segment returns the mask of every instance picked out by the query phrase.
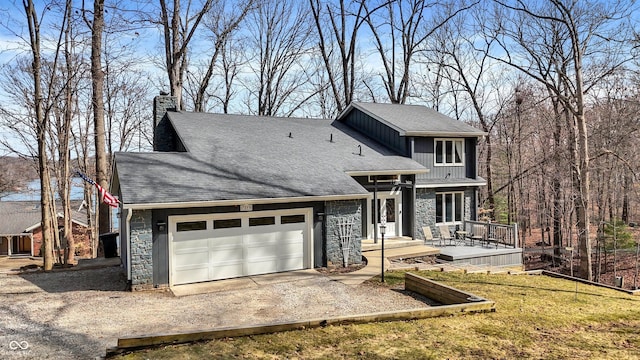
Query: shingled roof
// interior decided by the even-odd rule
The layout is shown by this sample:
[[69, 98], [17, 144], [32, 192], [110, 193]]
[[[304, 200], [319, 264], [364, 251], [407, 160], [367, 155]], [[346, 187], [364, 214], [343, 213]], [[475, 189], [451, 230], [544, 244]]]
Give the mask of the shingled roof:
[[284, 199], [304, 201], [312, 197], [345, 198], [367, 197], [369, 193], [350, 176], [356, 175], [395, 174], [413, 174], [427, 172], [426, 168], [413, 160], [399, 155], [338, 122], [327, 120], [249, 116], [183, 112], [167, 112], [168, 118], [188, 152], [116, 153], [115, 158], [118, 177], [127, 181], [119, 183], [123, 204], [163, 204], [178, 203]]
[[[41, 220], [41, 209], [39, 201], [0, 201], [0, 235], [16, 235], [29, 232], [35, 227], [40, 226]], [[88, 226], [85, 213], [78, 211], [72, 210], [72, 220], [75, 222], [84, 226]], [[78, 207], [75, 203], [72, 207]]]
[[355, 108], [398, 131], [401, 136], [436, 136], [474, 137], [487, 135], [486, 133], [463, 122], [447, 116], [425, 106], [419, 105], [368, 103], [353, 102], [338, 116], [338, 120], [342, 119]]

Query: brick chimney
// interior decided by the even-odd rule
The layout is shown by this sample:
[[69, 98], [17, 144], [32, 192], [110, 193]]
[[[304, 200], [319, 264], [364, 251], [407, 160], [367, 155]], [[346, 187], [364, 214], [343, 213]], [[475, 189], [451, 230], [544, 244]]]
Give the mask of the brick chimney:
[[161, 91], [160, 95], [155, 97], [153, 101], [153, 119], [154, 123], [153, 146], [153, 151], [175, 151], [176, 135], [167, 117], [165, 116], [167, 111], [176, 111], [177, 107], [177, 98]]

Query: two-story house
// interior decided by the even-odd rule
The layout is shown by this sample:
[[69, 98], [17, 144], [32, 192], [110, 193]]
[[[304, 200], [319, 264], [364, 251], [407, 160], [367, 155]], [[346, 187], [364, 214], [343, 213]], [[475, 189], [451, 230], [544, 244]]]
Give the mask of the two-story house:
[[[485, 133], [460, 121], [453, 119], [425, 106], [370, 103], [353, 103], [336, 119], [379, 143], [383, 144], [399, 155], [409, 158], [424, 166], [429, 171], [405, 176], [401, 180], [398, 174], [377, 178], [377, 197], [383, 213], [387, 212], [387, 223], [394, 219], [396, 225], [386, 226], [391, 236], [408, 236], [423, 239], [422, 227], [429, 225], [436, 234], [435, 224], [445, 224], [453, 226], [461, 225], [464, 219], [476, 219], [478, 188], [487, 184], [477, 173], [477, 142]], [[374, 191], [372, 184], [376, 177], [370, 177], [357, 179], [370, 191]], [[373, 237], [373, 220], [370, 216], [365, 237]], [[371, 214], [372, 202], [367, 204], [364, 210]], [[407, 183], [414, 186], [398, 186]]]
[[[111, 190], [121, 199], [121, 257], [133, 289], [142, 289], [326, 266], [329, 261], [340, 265], [347, 245], [349, 264], [362, 262], [361, 239], [374, 238], [382, 221], [386, 224], [386, 236], [422, 239], [422, 226], [434, 226], [439, 223], [454, 225], [476, 217], [477, 189], [485, 183], [477, 174], [476, 144], [483, 132], [422, 106], [353, 103], [334, 120], [248, 116], [175, 111], [175, 100], [167, 95], [154, 98], [154, 151], [146, 153], [115, 153], [114, 174]], [[344, 241], [347, 233], [353, 241]]]

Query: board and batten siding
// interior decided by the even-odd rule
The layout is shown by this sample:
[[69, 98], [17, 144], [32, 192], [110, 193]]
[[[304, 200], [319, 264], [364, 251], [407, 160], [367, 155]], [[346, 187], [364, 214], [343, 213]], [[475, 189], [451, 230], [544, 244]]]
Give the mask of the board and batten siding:
[[406, 156], [410, 156], [408, 149], [406, 137], [400, 136], [399, 132], [381, 122], [362, 112], [357, 110], [349, 113], [343, 121], [350, 127], [373, 139], [386, 146], [392, 150], [396, 151], [399, 155]]
[[451, 178], [455, 179], [468, 178], [474, 179], [477, 178], [476, 153], [476, 138], [465, 138], [464, 153], [464, 166], [435, 166], [434, 147], [435, 138], [431, 137], [412, 137], [413, 145], [413, 151], [412, 158], [419, 163], [431, 170], [427, 173], [417, 175], [417, 180], [428, 179], [436, 179]]

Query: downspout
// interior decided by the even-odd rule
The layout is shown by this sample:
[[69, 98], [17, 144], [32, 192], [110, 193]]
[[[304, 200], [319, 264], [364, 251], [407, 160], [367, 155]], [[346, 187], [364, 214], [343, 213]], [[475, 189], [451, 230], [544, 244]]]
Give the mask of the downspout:
[[127, 280], [130, 281], [132, 280], [131, 261], [131, 247], [130, 224], [130, 220], [132, 216], [133, 211], [130, 209], [125, 209], [127, 210], [127, 214], [126, 218], [125, 225], [127, 240], [127, 265]]
[[411, 235], [412, 239], [416, 240], [416, 179], [417, 175], [413, 175], [413, 179], [411, 187], [412, 198], [411, 205]]
[[378, 233], [377, 223], [378, 219], [378, 215], [377, 194], [377, 176], [374, 176], [374, 186], [373, 207], [373, 216], [374, 238], [374, 244], [378, 243], [377, 233]]

